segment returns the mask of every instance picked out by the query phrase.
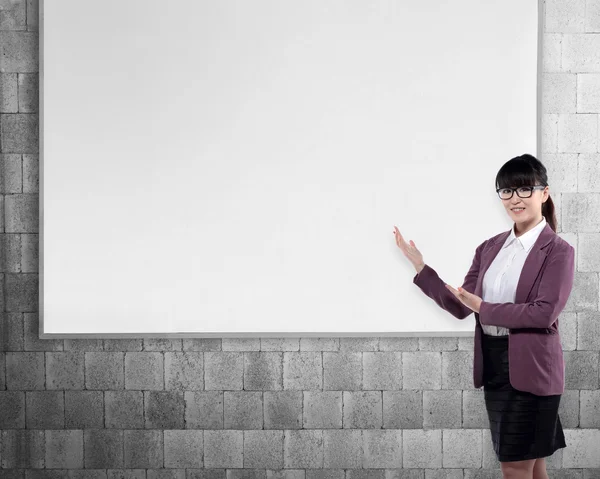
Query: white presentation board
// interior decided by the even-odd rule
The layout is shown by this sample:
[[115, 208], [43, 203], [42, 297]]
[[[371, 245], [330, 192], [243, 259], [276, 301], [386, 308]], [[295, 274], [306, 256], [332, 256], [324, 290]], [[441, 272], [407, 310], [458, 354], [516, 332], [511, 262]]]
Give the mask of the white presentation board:
[[440, 308], [412, 282], [416, 271], [394, 243], [394, 225], [423, 252], [425, 262], [453, 287], [461, 285], [470, 266], [477, 244], [513, 226], [495, 192], [494, 177], [503, 163], [523, 153], [538, 155], [542, 13], [536, 0], [432, 2], [406, 1], [238, 0], [106, 0], [102, 2], [58, 1], [40, 3], [40, 337], [212, 337], [473, 335], [474, 315], [461, 322]]

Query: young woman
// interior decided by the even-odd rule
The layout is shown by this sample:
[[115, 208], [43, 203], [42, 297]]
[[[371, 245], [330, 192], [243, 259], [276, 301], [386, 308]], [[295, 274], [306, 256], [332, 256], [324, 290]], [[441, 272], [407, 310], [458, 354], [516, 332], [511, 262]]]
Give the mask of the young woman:
[[564, 386], [564, 361], [558, 326], [558, 316], [564, 308], [572, 289], [575, 267], [573, 247], [557, 235], [554, 206], [549, 193], [546, 168], [533, 155], [525, 154], [505, 163], [496, 175], [496, 190], [504, 208], [514, 223], [511, 229], [487, 239], [477, 247], [471, 267], [461, 288], [456, 290], [442, 281], [433, 268], [424, 263], [422, 255], [412, 240], [407, 244], [396, 227], [394, 232], [398, 246], [418, 271], [412, 282], [441, 307], [460, 320], [475, 312], [474, 360], [473, 375], [475, 388], [483, 387], [493, 446], [505, 478], [548, 479], [543, 458], [566, 446], [558, 409]]

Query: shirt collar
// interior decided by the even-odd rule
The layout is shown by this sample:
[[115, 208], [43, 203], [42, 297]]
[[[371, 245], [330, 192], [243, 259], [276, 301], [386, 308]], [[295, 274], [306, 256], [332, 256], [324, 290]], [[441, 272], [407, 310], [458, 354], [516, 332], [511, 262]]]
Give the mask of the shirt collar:
[[547, 223], [545, 217], [542, 217], [542, 220], [535, 226], [525, 233], [518, 237], [515, 236], [514, 229], [515, 225], [514, 224], [510, 231], [510, 234], [504, 244], [503, 248], [507, 247], [512, 244], [514, 240], [519, 241], [526, 253], [530, 250]]

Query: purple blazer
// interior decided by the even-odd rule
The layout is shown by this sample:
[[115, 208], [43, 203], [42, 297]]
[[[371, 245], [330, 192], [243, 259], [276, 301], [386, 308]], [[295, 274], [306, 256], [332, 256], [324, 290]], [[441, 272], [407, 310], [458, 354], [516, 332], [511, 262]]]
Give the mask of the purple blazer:
[[[564, 390], [564, 365], [563, 352], [558, 327], [558, 316], [565, 307], [573, 286], [575, 265], [574, 247], [558, 236], [547, 223], [527, 256], [518, 282], [514, 303], [499, 303], [481, 302], [480, 313], [475, 313], [474, 359], [473, 374], [474, 385], [477, 389], [483, 385], [482, 324], [487, 325], [501, 326], [509, 329], [508, 344], [509, 374], [510, 384], [516, 389], [543, 396], [563, 394]], [[414, 276], [413, 282], [442, 308], [461, 320], [474, 312], [462, 303], [445, 287], [445, 283], [431, 267], [426, 266]], [[470, 269], [465, 278], [462, 288], [482, 298], [482, 284], [484, 275], [509, 235], [510, 230], [488, 239], [478, 246]]]

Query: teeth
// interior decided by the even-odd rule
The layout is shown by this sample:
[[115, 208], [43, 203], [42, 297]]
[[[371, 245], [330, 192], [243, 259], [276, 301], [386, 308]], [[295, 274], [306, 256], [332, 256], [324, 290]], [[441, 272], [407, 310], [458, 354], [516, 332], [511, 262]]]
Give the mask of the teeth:
[[524, 209], [525, 208], [515, 208], [512, 210], [516, 211], [520, 211]]

